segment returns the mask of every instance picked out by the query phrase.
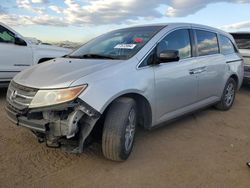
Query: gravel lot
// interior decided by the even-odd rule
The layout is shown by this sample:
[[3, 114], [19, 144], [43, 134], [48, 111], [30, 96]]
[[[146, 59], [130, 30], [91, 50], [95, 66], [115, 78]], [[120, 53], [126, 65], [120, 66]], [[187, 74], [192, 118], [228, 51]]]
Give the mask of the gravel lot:
[[108, 187], [147, 187], [194, 188], [198, 187], [223, 188], [245, 188], [250, 187], [250, 169], [246, 167], [245, 163], [250, 160], [250, 87], [243, 87], [237, 95], [235, 104], [231, 110], [227, 112], [221, 112], [211, 108], [195, 113], [176, 122], [151, 131], [140, 130], [137, 136], [135, 148], [131, 156], [128, 161], [121, 163], [112, 162], [104, 159], [101, 152], [101, 147], [99, 143], [94, 144], [81, 155], [74, 155], [65, 153], [61, 150], [48, 148], [43, 144], [39, 144], [31, 132], [21, 127], [16, 127], [7, 120], [4, 109], [5, 98], [6, 90], [0, 90], [0, 188], [15, 187]]

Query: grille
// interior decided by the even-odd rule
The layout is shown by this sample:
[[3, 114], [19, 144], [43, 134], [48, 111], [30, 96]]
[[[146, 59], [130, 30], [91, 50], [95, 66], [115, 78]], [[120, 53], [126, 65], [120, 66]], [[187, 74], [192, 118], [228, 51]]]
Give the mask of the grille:
[[36, 89], [31, 88], [19, 85], [12, 81], [9, 86], [7, 93], [7, 101], [10, 106], [16, 111], [20, 111], [19, 112], [24, 110], [27, 109], [38, 90]]

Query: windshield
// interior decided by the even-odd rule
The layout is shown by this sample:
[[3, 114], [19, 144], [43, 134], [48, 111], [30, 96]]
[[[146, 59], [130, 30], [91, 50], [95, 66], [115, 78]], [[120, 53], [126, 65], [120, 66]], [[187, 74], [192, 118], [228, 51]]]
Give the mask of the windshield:
[[136, 54], [153, 36], [161, 30], [165, 26], [148, 26], [144, 27], [138, 27], [122, 29], [113, 31], [93, 39], [76, 50], [66, 57], [75, 58], [90, 58], [123, 59], [125, 60], [130, 58]]
[[232, 34], [239, 49], [250, 49], [250, 33], [248, 34]]

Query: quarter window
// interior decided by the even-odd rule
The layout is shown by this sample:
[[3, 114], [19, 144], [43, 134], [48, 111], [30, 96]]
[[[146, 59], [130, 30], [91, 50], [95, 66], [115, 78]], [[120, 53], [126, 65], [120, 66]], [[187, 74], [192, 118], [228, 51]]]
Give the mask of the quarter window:
[[156, 49], [154, 48], [147, 56], [140, 65], [139, 67], [147, 66], [148, 65], [152, 65], [154, 63], [155, 57], [155, 53]]
[[197, 45], [198, 53], [199, 56], [210, 55], [219, 53], [219, 48], [218, 44], [217, 35], [215, 33], [207, 31], [200, 30], [196, 30]]
[[191, 47], [189, 31], [186, 29], [182, 29], [174, 31], [165, 37], [158, 45], [158, 47], [157, 52], [160, 53], [165, 50], [178, 50], [179, 52], [180, 59], [191, 57]]
[[220, 35], [220, 39], [221, 49], [222, 54], [225, 54], [223, 55], [234, 53], [235, 51], [234, 45], [232, 43], [230, 39], [222, 35]]
[[4, 27], [0, 25], [0, 42], [5, 43], [14, 43], [15, 40], [14, 33], [13, 33]]

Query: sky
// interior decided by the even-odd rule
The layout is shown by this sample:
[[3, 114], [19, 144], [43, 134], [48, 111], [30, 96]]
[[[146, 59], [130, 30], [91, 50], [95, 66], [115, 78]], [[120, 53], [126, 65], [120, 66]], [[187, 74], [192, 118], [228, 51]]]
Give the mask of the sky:
[[0, 22], [9, 26], [24, 36], [29, 37], [34, 37], [45, 42], [57, 42], [61, 41], [84, 42], [103, 33], [116, 29], [136, 25], [156, 23], [181, 22], [197, 23], [211, 26], [219, 28], [229, 32], [238, 31], [250, 31], [250, 0], [0, 0]]

